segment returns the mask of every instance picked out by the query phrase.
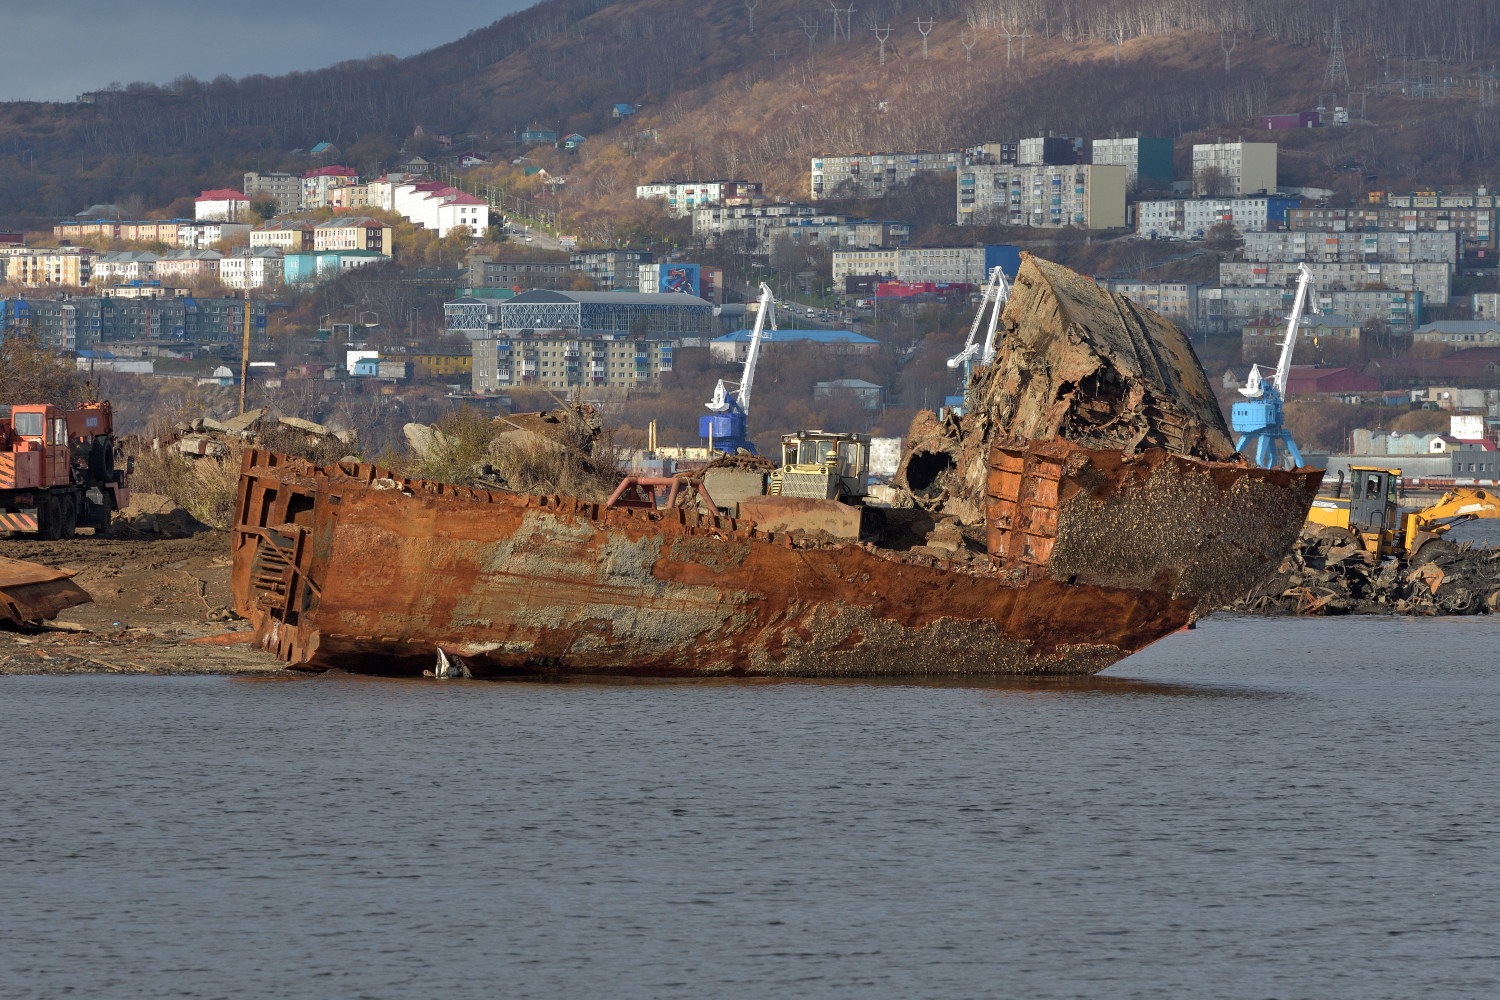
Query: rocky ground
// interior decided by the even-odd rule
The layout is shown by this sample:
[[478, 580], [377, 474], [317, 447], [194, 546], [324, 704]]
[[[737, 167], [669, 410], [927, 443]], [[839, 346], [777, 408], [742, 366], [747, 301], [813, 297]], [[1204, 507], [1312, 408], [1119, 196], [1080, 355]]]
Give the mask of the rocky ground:
[[234, 616], [231, 607], [229, 533], [203, 528], [185, 537], [138, 535], [127, 537], [92, 537], [85, 531], [67, 541], [0, 540], [0, 555], [76, 571], [75, 581], [93, 596], [93, 602], [70, 608], [39, 630], [0, 630], [0, 674], [94, 672], [198, 674], [281, 673], [285, 667], [273, 657], [249, 646], [247, 624]]

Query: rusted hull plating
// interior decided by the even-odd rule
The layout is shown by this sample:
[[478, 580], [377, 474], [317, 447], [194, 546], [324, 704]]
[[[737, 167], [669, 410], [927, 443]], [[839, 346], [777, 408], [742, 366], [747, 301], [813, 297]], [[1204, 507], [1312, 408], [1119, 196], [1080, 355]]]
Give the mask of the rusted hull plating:
[[[366, 464], [325, 468], [259, 450], [245, 455], [233, 544], [235, 609], [253, 623], [259, 643], [293, 666], [410, 675], [432, 667], [439, 647], [479, 677], [546, 673], [673, 675], [878, 676], [1094, 673], [1188, 623], [1205, 600], [1197, 581], [1215, 543], [1185, 523], [1166, 547], [1131, 544], [1095, 578], [1052, 570], [1056, 561], [1088, 557], [1102, 543], [1071, 523], [1112, 509], [1128, 519], [1132, 504], [1157, 502], [1173, 482], [1189, 482], [1203, 506], [1222, 493], [1281, 497], [1292, 491], [1272, 473], [1166, 457], [1146, 467], [1054, 442], [1050, 451], [1012, 451], [1010, 486], [1004, 480], [1005, 452], [993, 456], [991, 555], [959, 564], [883, 550], [867, 543], [809, 543], [736, 520], [681, 511], [610, 510], [575, 499], [494, 493], [403, 479]], [[1235, 573], [1268, 571], [1286, 550], [1272, 540], [1263, 552], [1242, 552]]]
[[71, 579], [73, 571], [54, 569], [31, 562], [0, 557], [0, 619], [20, 626], [53, 619], [60, 612], [70, 607], [91, 602], [91, 596]]

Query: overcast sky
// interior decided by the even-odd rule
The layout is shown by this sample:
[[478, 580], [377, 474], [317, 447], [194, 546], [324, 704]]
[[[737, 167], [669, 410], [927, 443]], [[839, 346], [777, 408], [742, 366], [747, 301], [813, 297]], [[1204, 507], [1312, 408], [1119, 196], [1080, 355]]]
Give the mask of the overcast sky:
[[73, 100], [82, 92], [138, 81], [164, 84], [184, 74], [208, 80], [225, 73], [237, 79], [255, 73], [275, 74], [314, 69], [383, 52], [405, 57], [444, 44], [533, 4], [537, 0], [254, 0], [240, 4], [221, 0], [72, 0], [56, 3], [0, 0], [0, 100]]

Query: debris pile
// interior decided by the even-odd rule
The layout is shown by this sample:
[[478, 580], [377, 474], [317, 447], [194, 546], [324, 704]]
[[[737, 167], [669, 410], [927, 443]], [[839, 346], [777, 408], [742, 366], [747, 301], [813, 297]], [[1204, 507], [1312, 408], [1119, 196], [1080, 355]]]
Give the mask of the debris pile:
[[178, 424], [173, 435], [151, 441], [152, 451], [169, 448], [189, 457], [227, 458], [240, 443], [275, 449], [280, 452], [299, 455], [317, 461], [337, 461], [357, 444], [357, 434], [348, 430], [336, 430], [322, 424], [292, 416], [274, 417], [266, 408], [259, 408], [223, 421], [202, 417]]
[[1500, 610], [1500, 549], [1461, 546], [1444, 540], [1427, 542], [1409, 563], [1393, 557], [1381, 558], [1365, 550], [1344, 530], [1309, 525], [1276, 573], [1227, 610], [1243, 613], [1281, 615], [1401, 614], [1419, 616], [1484, 614]]
[[1006, 440], [1064, 440], [1083, 448], [1116, 451], [1127, 457], [1152, 448], [1203, 461], [1234, 461], [1235, 449], [1212, 388], [1185, 335], [1169, 321], [1059, 265], [1025, 254], [1002, 318], [995, 360], [976, 372], [968, 389], [966, 414], [940, 421], [928, 410], [918, 414], [908, 434], [909, 448], [896, 479], [921, 506], [958, 516], [966, 524], [984, 520], [988, 448]]

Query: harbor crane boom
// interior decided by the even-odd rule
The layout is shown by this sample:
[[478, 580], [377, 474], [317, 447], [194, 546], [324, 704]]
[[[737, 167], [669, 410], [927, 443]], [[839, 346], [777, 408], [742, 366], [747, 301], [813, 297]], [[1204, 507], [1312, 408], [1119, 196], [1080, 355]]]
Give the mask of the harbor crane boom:
[[754, 378], [760, 348], [768, 322], [772, 330], [777, 329], [774, 296], [767, 284], [761, 283], [758, 310], [740, 379], [736, 382], [720, 379], [717, 383], [710, 401], [704, 405], [712, 414], [700, 417], [700, 436], [711, 449], [732, 454], [740, 448], [754, 454], [755, 449], [747, 434], [747, 421]]
[[[1009, 286], [1002, 268], [998, 266], [992, 269], [976, 312], [963, 351], [947, 359], [948, 368], [962, 368], [961, 393], [960, 397], [950, 397], [950, 403], [967, 398], [968, 388], [975, 370], [991, 363], [995, 355], [999, 320], [1009, 296]], [[978, 334], [988, 312], [987, 332], [983, 340], [978, 339]], [[950, 407], [953, 412], [961, 415], [967, 407], [961, 402]]]
[[1268, 381], [1261, 373], [1258, 365], [1253, 365], [1246, 383], [1239, 391], [1247, 399], [1234, 404], [1230, 413], [1233, 431], [1240, 435], [1236, 447], [1243, 455], [1249, 442], [1254, 441], [1254, 462], [1261, 467], [1272, 468], [1279, 464], [1284, 450], [1293, 467], [1301, 467], [1303, 460], [1290, 432], [1283, 424], [1283, 406], [1292, 359], [1312, 279], [1311, 272], [1305, 263], [1299, 263], [1297, 287], [1276, 370]]

